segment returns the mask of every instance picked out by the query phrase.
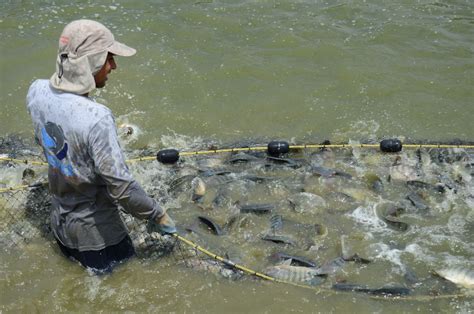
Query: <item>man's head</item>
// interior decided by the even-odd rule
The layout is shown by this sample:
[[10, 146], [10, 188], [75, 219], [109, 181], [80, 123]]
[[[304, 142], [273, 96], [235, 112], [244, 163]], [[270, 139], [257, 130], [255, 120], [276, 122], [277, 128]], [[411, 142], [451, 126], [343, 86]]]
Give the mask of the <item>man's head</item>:
[[59, 47], [56, 65], [56, 71], [50, 79], [51, 85], [58, 90], [79, 94], [87, 94], [95, 88], [100, 88], [105, 86], [105, 82], [109, 72], [117, 67], [113, 58], [114, 55], [125, 56], [131, 56], [135, 54], [136, 50], [116, 41], [110, 30], [100, 23], [90, 20], [77, 20], [66, 25], [59, 39]]
[[95, 85], [96, 83], [96, 88], [103, 88], [106, 84], [108, 77], [107, 77], [109, 73], [117, 68], [117, 66], [114, 59], [114, 55], [113, 54], [109, 52], [107, 55], [106, 60], [104, 64], [100, 70], [94, 75]]

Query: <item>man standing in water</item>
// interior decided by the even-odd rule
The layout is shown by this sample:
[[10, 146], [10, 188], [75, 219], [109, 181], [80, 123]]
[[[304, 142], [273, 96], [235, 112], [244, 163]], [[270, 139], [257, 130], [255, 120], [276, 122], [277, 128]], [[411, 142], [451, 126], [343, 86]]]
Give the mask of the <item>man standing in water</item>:
[[148, 197], [139, 184], [133, 179], [125, 162], [124, 156], [119, 144], [113, 115], [107, 107], [96, 102], [87, 95], [95, 88], [104, 88], [109, 73], [117, 68], [114, 56], [133, 56], [136, 50], [116, 41], [110, 30], [100, 23], [89, 20], [78, 20], [72, 22], [65, 27], [59, 39], [59, 48], [56, 64], [56, 71], [49, 80], [37, 80], [31, 85], [27, 97], [27, 107], [33, 121], [36, 140], [42, 147], [49, 166], [48, 176], [52, 202], [51, 224], [54, 235], [61, 250], [67, 257], [79, 261], [83, 266], [91, 269], [97, 274], [110, 272], [117, 263], [133, 256], [135, 251], [127, 230], [119, 215], [119, 206], [137, 218], [149, 220], [161, 233], [175, 233], [176, 229], [172, 220], [153, 198]]

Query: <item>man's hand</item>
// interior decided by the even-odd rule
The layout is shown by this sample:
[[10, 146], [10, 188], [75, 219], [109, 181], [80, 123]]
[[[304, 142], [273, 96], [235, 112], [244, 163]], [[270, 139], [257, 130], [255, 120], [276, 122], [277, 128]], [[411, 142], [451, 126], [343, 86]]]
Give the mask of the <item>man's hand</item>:
[[163, 215], [158, 218], [154, 220], [150, 220], [148, 224], [148, 232], [158, 232], [163, 235], [166, 234], [173, 234], [177, 232], [176, 227], [174, 222], [169, 215], [165, 212]]

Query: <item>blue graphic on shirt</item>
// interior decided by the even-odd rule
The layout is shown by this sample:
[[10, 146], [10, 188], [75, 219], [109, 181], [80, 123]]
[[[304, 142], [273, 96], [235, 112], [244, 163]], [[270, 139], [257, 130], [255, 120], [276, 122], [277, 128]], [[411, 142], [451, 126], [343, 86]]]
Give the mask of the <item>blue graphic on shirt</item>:
[[45, 154], [48, 163], [52, 168], [57, 169], [65, 176], [73, 176], [74, 174], [72, 166], [68, 163], [66, 158], [68, 149], [68, 145], [65, 139], [63, 131], [61, 127], [51, 122], [47, 122], [41, 130], [41, 134], [42, 144]]

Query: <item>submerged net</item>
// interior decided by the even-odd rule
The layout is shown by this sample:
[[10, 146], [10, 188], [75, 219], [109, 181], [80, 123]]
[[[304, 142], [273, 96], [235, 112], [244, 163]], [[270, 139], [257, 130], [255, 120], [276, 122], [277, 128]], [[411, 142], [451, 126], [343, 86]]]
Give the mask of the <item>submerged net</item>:
[[[171, 257], [182, 267], [233, 280], [249, 275], [311, 287], [318, 286], [335, 287], [343, 290], [403, 294], [415, 287], [426, 294], [436, 290], [438, 294], [452, 292], [454, 288], [441, 281], [432, 280], [428, 269], [442, 269], [448, 266], [472, 276], [469, 262], [474, 254], [473, 240], [474, 220], [474, 150], [469, 148], [421, 148], [388, 154], [372, 149], [346, 147], [342, 149], [299, 149], [278, 157], [270, 157], [263, 151], [235, 151], [219, 154], [198, 154], [184, 157], [175, 165], [165, 165], [152, 161], [130, 163], [131, 171], [148, 193], [160, 202], [177, 222], [181, 238], [148, 232], [146, 223], [121, 210], [120, 215], [128, 229], [138, 255], [144, 258]], [[49, 223], [50, 196], [45, 181], [45, 166], [5, 160], [1, 164], [3, 188], [0, 194], [0, 243], [5, 250], [18, 249], [32, 241], [53, 240]], [[370, 277], [371, 267], [390, 269], [380, 278]], [[365, 284], [378, 289], [352, 284], [361, 278], [371, 278]], [[455, 248], [446, 246], [447, 240], [455, 243]], [[413, 279], [413, 273], [423, 274], [419, 278]], [[384, 290], [388, 281], [392, 285]]]

